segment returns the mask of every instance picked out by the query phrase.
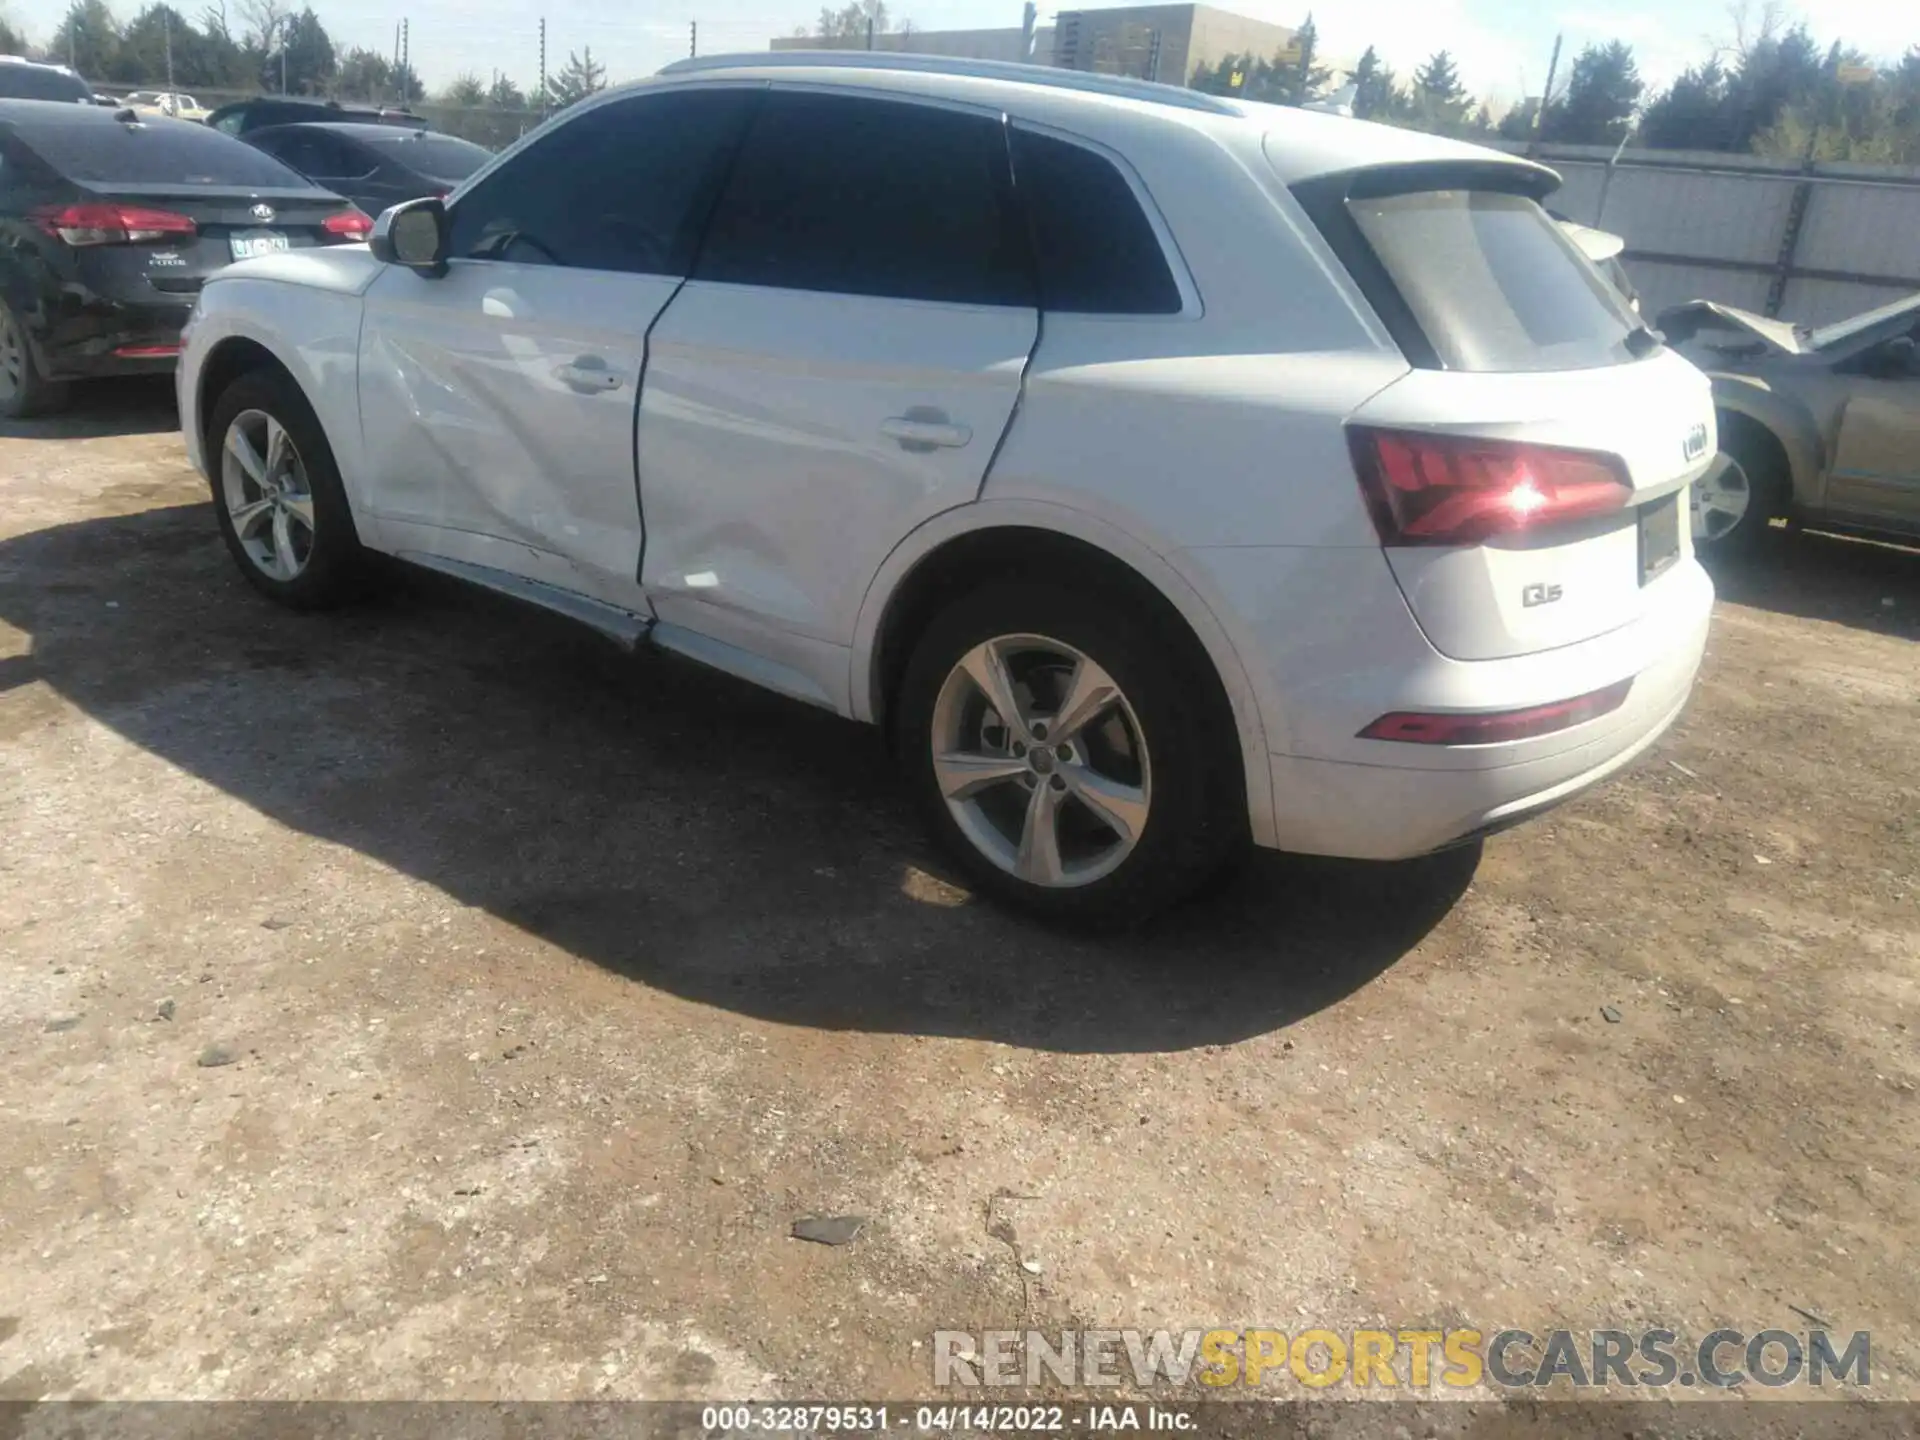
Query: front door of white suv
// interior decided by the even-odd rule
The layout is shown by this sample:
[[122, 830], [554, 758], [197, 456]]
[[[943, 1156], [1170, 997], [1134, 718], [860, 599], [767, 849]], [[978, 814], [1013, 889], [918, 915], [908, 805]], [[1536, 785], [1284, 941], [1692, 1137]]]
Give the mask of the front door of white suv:
[[975, 499], [1015, 406], [1038, 326], [1028, 250], [1012, 202], [1004, 120], [998, 113], [775, 85], [753, 120], [714, 212], [691, 277], [653, 329], [636, 448], [648, 529], [643, 582], [662, 625], [696, 631], [818, 678], [818, 687], [792, 687], [830, 705], [841, 702], [847, 647], [865, 589], [897, 541], [930, 516]]
[[369, 290], [361, 342], [360, 393], [366, 453], [374, 467], [371, 503], [390, 547], [406, 555], [449, 559], [521, 576], [635, 611], [645, 610], [637, 579], [643, 530], [634, 469], [633, 432], [649, 328], [681, 284], [726, 164], [763, 87], [735, 85], [656, 91], [593, 105], [486, 174], [450, 207], [449, 262], [438, 277], [389, 266]]

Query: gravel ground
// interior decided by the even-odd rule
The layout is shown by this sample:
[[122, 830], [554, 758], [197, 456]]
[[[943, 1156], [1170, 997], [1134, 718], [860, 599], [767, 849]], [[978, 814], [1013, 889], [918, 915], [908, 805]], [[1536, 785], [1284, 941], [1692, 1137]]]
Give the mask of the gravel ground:
[[[1050, 932], [968, 900], [923, 843], [868, 732], [662, 657], [628, 658], [562, 623], [425, 579], [350, 615], [294, 617], [261, 602], [233, 573], [159, 387], [107, 389], [70, 419], [0, 431], [0, 1398], [927, 1396], [933, 1330], [1001, 1325], [1638, 1327], [1872, 1330], [1874, 1394], [1920, 1398], [1920, 1195], [1912, 1177], [1920, 1115], [1920, 553], [1801, 535], [1765, 565], [1721, 575], [1717, 625], [1698, 697], [1674, 733], [1618, 781], [1479, 849], [1394, 868], [1263, 857], [1141, 936], [1099, 942]], [[796, 1216], [869, 1216], [843, 1248], [791, 1239]]]

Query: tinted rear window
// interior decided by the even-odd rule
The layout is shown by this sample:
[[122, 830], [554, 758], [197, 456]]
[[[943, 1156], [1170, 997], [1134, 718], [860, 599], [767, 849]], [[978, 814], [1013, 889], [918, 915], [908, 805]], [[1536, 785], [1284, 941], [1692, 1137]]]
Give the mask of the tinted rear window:
[[1446, 369], [1487, 372], [1568, 370], [1624, 363], [1634, 357], [1626, 342], [1639, 321], [1535, 200], [1517, 195], [1475, 190], [1439, 190], [1348, 200], [1349, 213]]
[[0, 64], [0, 98], [10, 98], [69, 102], [90, 100], [89, 90], [78, 78], [54, 70], [15, 64]]
[[1131, 186], [1112, 162], [1085, 147], [1015, 128], [1011, 137], [1015, 180], [1031, 229], [1042, 308], [1058, 312], [1121, 314], [1168, 314], [1180, 312], [1182, 301], [1164, 251]]
[[312, 189], [308, 182], [271, 157], [235, 139], [192, 122], [165, 120], [139, 125], [108, 123], [38, 126], [15, 124], [15, 135], [59, 173], [78, 183], [111, 185]]
[[360, 136], [363, 142], [376, 148], [384, 155], [420, 174], [439, 179], [453, 180], [464, 179], [492, 157], [490, 152], [478, 145], [449, 136], [412, 134], [397, 130], [392, 136]]

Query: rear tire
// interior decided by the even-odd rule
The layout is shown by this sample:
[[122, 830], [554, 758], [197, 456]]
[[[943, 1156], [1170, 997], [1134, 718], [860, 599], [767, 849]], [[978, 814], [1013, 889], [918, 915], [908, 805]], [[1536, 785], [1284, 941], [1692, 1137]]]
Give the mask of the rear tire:
[[1771, 520], [1789, 513], [1791, 495], [1790, 478], [1776, 440], [1755, 421], [1723, 413], [1720, 418], [1720, 448], [1713, 467], [1694, 487], [1692, 499], [1693, 540], [1697, 552], [1707, 556], [1749, 554], [1765, 543], [1771, 533]]
[[1214, 683], [1186, 641], [1128, 597], [1079, 592], [1032, 581], [1007, 581], [967, 594], [931, 621], [911, 656], [896, 705], [898, 751], [922, 816], [981, 893], [1049, 919], [1098, 929], [1132, 925], [1188, 894], [1213, 873], [1246, 832], [1238, 746], [1222, 746], [1209, 702]]
[[12, 308], [0, 301], [0, 416], [11, 419], [23, 419], [52, 413], [64, 407], [70, 397], [70, 388], [66, 383], [49, 380], [40, 370], [24, 328]]
[[239, 377], [219, 398], [210, 413], [205, 444], [219, 526], [230, 553], [246, 579], [261, 593], [290, 608], [305, 610], [330, 608], [351, 601], [363, 593], [369, 569], [325, 434], [309, 403], [290, 376], [259, 369]]

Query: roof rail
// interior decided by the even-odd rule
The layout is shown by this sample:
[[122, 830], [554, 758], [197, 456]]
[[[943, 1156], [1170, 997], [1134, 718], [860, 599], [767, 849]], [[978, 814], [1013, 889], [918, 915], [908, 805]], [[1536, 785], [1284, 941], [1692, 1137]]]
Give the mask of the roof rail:
[[1236, 116], [1243, 113], [1230, 102], [1198, 91], [1163, 83], [1046, 66], [992, 60], [924, 55], [893, 51], [798, 49], [682, 59], [666, 66], [658, 73], [668, 75], [743, 68], [822, 68], [891, 70], [992, 79], [1156, 103], [1207, 113]]

